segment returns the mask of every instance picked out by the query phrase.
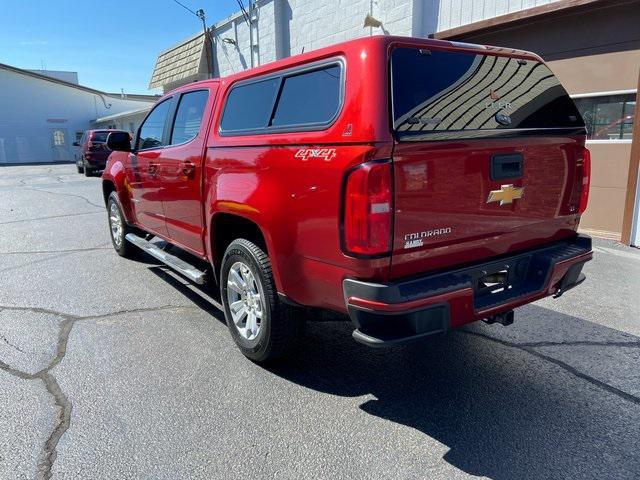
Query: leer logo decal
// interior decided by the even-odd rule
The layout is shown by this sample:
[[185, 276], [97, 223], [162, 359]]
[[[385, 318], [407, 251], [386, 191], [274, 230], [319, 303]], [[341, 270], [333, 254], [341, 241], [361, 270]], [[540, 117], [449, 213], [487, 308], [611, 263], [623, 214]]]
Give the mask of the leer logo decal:
[[296, 152], [295, 157], [300, 158], [304, 161], [307, 161], [311, 158], [321, 158], [328, 162], [329, 161], [336, 157], [336, 150], [332, 148], [322, 148], [318, 149], [300, 149]]
[[490, 101], [486, 101], [484, 105], [485, 109], [492, 109], [497, 111], [504, 110], [513, 110], [514, 108], [511, 102], [499, 100], [501, 98], [493, 89], [489, 89], [489, 97]]

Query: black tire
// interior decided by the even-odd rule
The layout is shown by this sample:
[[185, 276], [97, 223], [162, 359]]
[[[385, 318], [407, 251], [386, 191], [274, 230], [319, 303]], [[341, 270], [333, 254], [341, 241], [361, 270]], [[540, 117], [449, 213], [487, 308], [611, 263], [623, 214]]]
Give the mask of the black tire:
[[[276, 290], [269, 258], [261, 248], [246, 239], [235, 239], [228, 247], [223, 257], [220, 274], [220, 287], [226, 322], [232, 337], [243, 354], [251, 360], [257, 363], [266, 363], [284, 357], [294, 345], [295, 341], [302, 331], [303, 323], [301, 316], [296, 319], [296, 309], [280, 301]], [[261, 294], [261, 310], [262, 316], [259, 320], [259, 329], [254, 339], [248, 339], [235, 324], [231, 312], [229, 301], [229, 297], [239, 295], [227, 286], [232, 267], [239, 263], [244, 264], [250, 271], [253, 279]], [[245, 324], [250, 320], [247, 313]]]
[[84, 169], [84, 173], [85, 177], [91, 177], [93, 174], [93, 170], [89, 168], [89, 167], [85, 165]]
[[84, 172], [84, 167], [77, 166], [77, 171], [79, 174], [83, 174]]
[[[124, 239], [127, 233], [136, 233], [136, 230], [127, 224], [118, 200], [116, 192], [114, 190], [109, 196], [107, 204], [107, 209], [109, 228], [112, 244], [117, 253], [121, 256], [127, 258], [133, 257], [138, 253], [138, 249], [134, 245]], [[120, 228], [121, 229], [114, 229], [114, 216], [119, 216]], [[118, 230], [119, 233], [114, 232], [114, 230]]]

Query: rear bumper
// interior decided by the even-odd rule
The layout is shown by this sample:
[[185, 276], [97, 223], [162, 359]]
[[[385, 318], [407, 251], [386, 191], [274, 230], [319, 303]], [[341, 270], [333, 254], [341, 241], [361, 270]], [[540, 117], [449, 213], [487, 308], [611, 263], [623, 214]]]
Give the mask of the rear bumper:
[[91, 167], [91, 168], [95, 168], [104, 169], [107, 161], [107, 157], [103, 155], [94, 153], [92, 154], [85, 154], [84, 159], [87, 165]]
[[[459, 269], [385, 284], [370, 283], [352, 279], [344, 279], [343, 290], [349, 315], [356, 328], [353, 335], [357, 341], [372, 346], [386, 346], [405, 342], [444, 332], [473, 321], [499, 314], [550, 295], [560, 295], [583, 282], [586, 277], [580, 272], [585, 263], [592, 259], [591, 238], [580, 235], [569, 241], [558, 242], [539, 248]], [[479, 280], [486, 275], [498, 271], [507, 272], [506, 288], [495, 288], [492, 293]]]

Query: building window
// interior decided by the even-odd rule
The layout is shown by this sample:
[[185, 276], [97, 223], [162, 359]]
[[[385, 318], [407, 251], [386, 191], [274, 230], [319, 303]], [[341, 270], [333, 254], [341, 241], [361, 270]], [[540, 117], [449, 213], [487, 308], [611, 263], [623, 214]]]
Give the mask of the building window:
[[574, 100], [585, 122], [588, 134], [588, 139], [595, 140], [632, 140], [633, 126], [636, 104], [636, 93], [624, 94], [582, 97]]
[[53, 142], [54, 146], [65, 146], [65, 135], [63, 130], [57, 130], [57, 129], [53, 131]]

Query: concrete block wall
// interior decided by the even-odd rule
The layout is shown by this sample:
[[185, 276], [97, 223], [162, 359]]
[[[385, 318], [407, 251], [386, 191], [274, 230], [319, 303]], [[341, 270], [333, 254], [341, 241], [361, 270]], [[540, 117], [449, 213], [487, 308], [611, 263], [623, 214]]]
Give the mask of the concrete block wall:
[[[259, 65], [292, 55], [317, 49], [332, 44], [372, 34], [388, 33], [393, 35], [414, 36], [423, 36], [436, 31], [438, 0], [263, 0], [258, 2], [254, 17], [254, 64]], [[215, 39], [214, 60], [216, 74], [222, 77], [251, 67], [251, 52], [249, 44], [249, 26], [240, 12], [214, 25]], [[384, 31], [378, 28], [363, 28], [365, 16], [370, 13], [383, 22]], [[223, 42], [224, 38], [235, 40], [237, 45]]]
[[[254, 65], [259, 65], [292, 55], [317, 49], [332, 44], [372, 34], [387, 33], [393, 35], [424, 37], [432, 33], [500, 15], [548, 3], [555, 0], [258, 0], [254, 15]], [[225, 76], [251, 67], [251, 48], [249, 44], [249, 27], [242, 14], [238, 12], [214, 26], [216, 42], [214, 53], [215, 73], [220, 76]], [[369, 13], [384, 23], [382, 28], [363, 28], [365, 16]], [[233, 39], [237, 45], [222, 42], [223, 37]]]
[[554, 0], [440, 0], [438, 10], [438, 23], [437, 27], [438, 31], [446, 30], [467, 24], [518, 11], [553, 2]]

